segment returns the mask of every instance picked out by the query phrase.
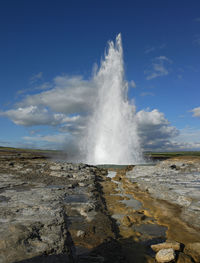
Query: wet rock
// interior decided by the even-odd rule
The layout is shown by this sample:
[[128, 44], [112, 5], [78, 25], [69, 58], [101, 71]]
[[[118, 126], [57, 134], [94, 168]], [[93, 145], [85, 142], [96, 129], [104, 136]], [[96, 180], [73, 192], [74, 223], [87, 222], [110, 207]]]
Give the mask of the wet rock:
[[[28, 157], [16, 161], [14, 155], [8, 158], [4, 157], [3, 162], [0, 155], [0, 263], [11, 263], [45, 256], [59, 257], [60, 254], [66, 254], [66, 262], [75, 258], [75, 245], [83, 244], [87, 247], [93, 244], [97, 246], [108, 236], [115, 236], [112, 232], [112, 223], [105, 214], [104, 205], [99, 195], [96, 173], [101, 174], [101, 170], [95, 167], [82, 164], [73, 164], [62, 162], [62, 163], [44, 160], [33, 159]], [[14, 165], [9, 161], [13, 158]], [[96, 227], [95, 232], [90, 230]]]
[[130, 219], [132, 223], [134, 223], [138, 224], [139, 222], [139, 224], [146, 219], [146, 215], [145, 217], [144, 213], [138, 212], [137, 211], [132, 215], [131, 214]]
[[177, 169], [177, 166], [174, 164], [173, 164], [169, 167], [172, 169]]
[[191, 226], [195, 228], [200, 228], [200, 197], [199, 193], [200, 187], [200, 162], [198, 158], [192, 160], [188, 158], [183, 161], [178, 159], [171, 159], [157, 163], [156, 165], [148, 166], [135, 166], [131, 171], [127, 172], [127, 178], [133, 183], [137, 183], [138, 186], [142, 191], [147, 192], [155, 199], [164, 200], [175, 205], [180, 206], [181, 210], [180, 217]]
[[177, 200], [177, 203], [181, 206], [185, 207], [189, 207], [190, 206], [192, 202], [192, 198], [185, 196], [179, 196]]
[[177, 263], [193, 263], [193, 261], [190, 256], [187, 255], [181, 252], [178, 254], [178, 256]]
[[85, 256], [80, 257], [78, 262], [81, 263], [101, 263], [105, 262], [105, 261], [104, 257], [100, 256], [96, 255], [98, 256], [87, 256], [83, 257]]
[[51, 165], [50, 168], [52, 170], [58, 171], [62, 169], [63, 167], [59, 164], [53, 164], [55, 165]]
[[162, 249], [166, 249], [173, 248], [171, 249], [179, 251], [180, 249], [180, 243], [179, 243], [175, 241], [166, 241], [168, 242], [158, 243], [160, 244], [151, 245], [152, 251], [153, 249], [156, 253], [157, 252]]
[[[37, 183], [28, 187], [22, 183], [19, 190], [20, 179], [11, 174], [1, 174], [1, 183], [4, 184], [4, 196], [3, 200], [0, 204], [0, 262], [6, 263], [9, 262], [14, 262], [46, 254], [51, 254], [53, 250], [55, 254], [67, 253], [70, 246], [70, 243], [67, 228], [66, 215], [62, 205], [61, 205], [60, 200], [64, 194], [64, 189], [58, 187], [53, 189], [46, 187], [42, 184]], [[69, 243], [68, 247], [64, 244]]]
[[144, 262], [149, 263], [156, 263], [156, 262], [155, 258], [152, 257], [148, 255], [145, 255], [145, 259], [146, 261]]
[[129, 216], [124, 216], [122, 220], [122, 223], [124, 226], [131, 227], [132, 223]]
[[184, 253], [190, 256], [194, 259], [194, 261], [199, 263], [200, 261], [200, 242], [195, 242], [197, 243], [190, 243], [186, 245], [184, 249]]
[[160, 263], [170, 262], [171, 261], [175, 259], [175, 253], [173, 249], [171, 248], [167, 249], [162, 249], [158, 252], [157, 252], [156, 256], [156, 260]]
[[80, 181], [79, 186], [82, 187], [86, 186], [86, 184], [82, 182], [81, 183]]
[[83, 230], [78, 230], [77, 233], [77, 237], [84, 237], [85, 233]]

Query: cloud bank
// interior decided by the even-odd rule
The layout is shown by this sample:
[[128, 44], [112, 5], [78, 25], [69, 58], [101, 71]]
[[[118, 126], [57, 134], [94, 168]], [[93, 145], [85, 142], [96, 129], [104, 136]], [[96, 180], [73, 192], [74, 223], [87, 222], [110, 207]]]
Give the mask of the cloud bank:
[[179, 135], [179, 131], [174, 127], [170, 125], [169, 121], [165, 118], [164, 114], [160, 112], [156, 109], [155, 109], [151, 111], [140, 110], [136, 115], [136, 119], [138, 126], [138, 130], [143, 146], [146, 150], [166, 150], [172, 144], [170, 140], [170, 139], [174, 138]]
[[192, 113], [193, 111], [193, 117], [200, 117], [200, 107], [197, 107], [191, 110]]
[[[38, 129], [38, 126], [45, 126], [52, 127], [55, 132], [43, 135], [38, 132], [29, 135], [22, 138], [28, 145], [48, 148], [65, 148], [74, 155], [78, 154], [80, 140], [84, 134], [88, 122], [93, 110], [95, 100], [97, 96], [98, 89], [93, 79], [89, 80], [85, 80], [80, 76], [70, 76], [64, 75], [58, 76], [52, 80], [47, 90], [37, 90], [37, 94], [27, 96], [16, 104], [13, 108], [0, 113], [1, 116], [6, 116], [17, 125], [22, 125], [26, 127], [33, 127]], [[186, 144], [183, 140], [177, 140], [181, 134], [176, 127], [171, 126], [170, 122], [165, 117], [157, 108], [153, 110], [142, 110], [136, 113], [136, 122], [142, 145], [145, 150], [154, 150], [161, 151], [183, 149], [188, 149], [199, 146], [194, 142]], [[200, 107], [192, 109], [193, 116], [200, 117]], [[159, 57], [157, 61], [161, 62], [169, 60], [165, 57]], [[163, 72], [157, 66], [157, 72]]]

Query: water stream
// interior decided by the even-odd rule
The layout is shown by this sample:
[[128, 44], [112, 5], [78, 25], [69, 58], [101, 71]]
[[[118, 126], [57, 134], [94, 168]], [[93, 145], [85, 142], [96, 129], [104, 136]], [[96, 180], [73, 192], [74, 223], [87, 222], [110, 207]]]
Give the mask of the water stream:
[[127, 96], [128, 90], [128, 83], [124, 77], [124, 67], [121, 34], [116, 37], [116, 42], [110, 41], [108, 45], [108, 50], [105, 56], [104, 60], [102, 60], [100, 68], [94, 77], [95, 86], [98, 90], [97, 98], [94, 102], [93, 113], [88, 124], [88, 130], [86, 138], [84, 138], [83, 148], [87, 163], [96, 164], [132, 164], [144, 162], [140, 145], [140, 140], [137, 131], [137, 125], [135, 119], [135, 109], [134, 102], [130, 103]]
[[[117, 225], [125, 228], [127, 227], [122, 226], [122, 221], [125, 216], [129, 216], [129, 211], [134, 211], [138, 212], [146, 210], [145, 206], [144, 208], [142, 204], [142, 203], [134, 198], [133, 194], [127, 194], [125, 189], [124, 188], [123, 182], [119, 181], [115, 178], [117, 172], [109, 171], [107, 177], [111, 178], [112, 182], [116, 183], [116, 187], [115, 190], [119, 192], [116, 193], [111, 195], [115, 196], [119, 196], [123, 199], [121, 200], [116, 200], [116, 202], [123, 203], [126, 207], [127, 208], [119, 212], [112, 214], [112, 216], [116, 221]], [[166, 236], [167, 227], [157, 224], [155, 219], [153, 218], [148, 218], [147, 216], [147, 218], [138, 224], [138, 223], [132, 225], [131, 228], [135, 231], [140, 233], [141, 234], [140, 238], [140, 242], [148, 242], [152, 239], [160, 239], [164, 240]], [[127, 230], [128, 232], [128, 227]]]

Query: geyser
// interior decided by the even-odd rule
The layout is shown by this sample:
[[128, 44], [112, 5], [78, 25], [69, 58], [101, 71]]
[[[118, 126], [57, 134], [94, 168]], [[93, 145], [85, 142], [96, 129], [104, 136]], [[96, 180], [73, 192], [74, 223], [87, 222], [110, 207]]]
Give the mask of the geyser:
[[108, 50], [103, 61], [98, 71], [94, 77], [95, 86], [98, 90], [96, 101], [94, 103], [93, 113], [88, 124], [87, 137], [85, 140], [85, 148], [84, 152], [86, 157], [86, 162], [93, 164], [134, 164], [143, 162], [142, 154], [141, 150], [139, 137], [137, 133], [137, 127], [135, 119], [135, 108], [134, 104], [129, 102], [127, 96], [128, 88], [128, 84], [124, 77], [123, 50], [122, 48], [121, 33], [116, 38], [115, 44], [113, 41], [109, 42]]

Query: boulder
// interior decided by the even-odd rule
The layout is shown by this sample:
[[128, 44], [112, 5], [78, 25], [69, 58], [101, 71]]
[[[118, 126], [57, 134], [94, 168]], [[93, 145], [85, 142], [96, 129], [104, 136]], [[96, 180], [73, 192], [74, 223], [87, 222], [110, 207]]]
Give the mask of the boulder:
[[171, 248], [167, 249], [162, 249], [158, 252], [157, 252], [156, 256], [156, 260], [161, 263], [169, 262], [175, 259], [175, 253], [173, 249]]
[[84, 237], [85, 233], [86, 232], [82, 230], [78, 230], [77, 233], [77, 237]]
[[166, 241], [166, 242], [153, 245], [151, 245], [152, 250], [154, 250], [156, 252], [160, 251], [162, 249], [167, 249], [171, 248], [175, 250], [180, 250], [180, 243], [179, 243], [175, 241]]

